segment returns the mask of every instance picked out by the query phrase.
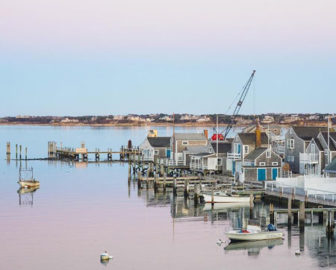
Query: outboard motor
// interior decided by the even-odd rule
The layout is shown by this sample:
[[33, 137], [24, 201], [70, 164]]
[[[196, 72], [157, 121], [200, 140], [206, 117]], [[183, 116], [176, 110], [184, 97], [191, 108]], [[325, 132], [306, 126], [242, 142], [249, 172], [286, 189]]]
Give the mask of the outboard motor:
[[276, 231], [277, 230], [275, 225], [273, 224], [269, 224], [267, 227], [268, 231]]

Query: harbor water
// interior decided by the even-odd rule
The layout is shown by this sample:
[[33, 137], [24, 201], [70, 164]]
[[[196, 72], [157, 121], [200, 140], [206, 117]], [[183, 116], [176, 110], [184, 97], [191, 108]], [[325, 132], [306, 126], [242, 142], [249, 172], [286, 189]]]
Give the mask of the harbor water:
[[[46, 158], [48, 141], [56, 141], [64, 146], [77, 147], [84, 141], [89, 150], [111, 148], [116, 151], [131, 138], [134, 145], [140, 145], [150, 128], [140, 127], [60, 127], [38, 126], [0, 126], [0, 269], [40, 270], [95, 269], [163, 269], [213, 269], [336, 269], [336, 247], [334, 238], [327, 239], [324, 225], [306, 220], [305, 232], [301, 232], [295, 223], [288, 231], [287, 217], [279, 217], [278, 228], [285, 236], [283, 240], [247, 243], [230, 244], [224, 233], [241, 225], [243, 216], [248, 217], [255, 222], [260, 222], [269, 216], [269, 206], [267, 202], [257, 200], [253, 208], [233, 208], [209, 209], [202, 204], [195, 208], [192, 200], [186, 200], [182, 197], [173, 197], [170, 191], [154, 193], [152, 189], [139, 189], [134, 180], [128, 183], [128, 163], [72, 163], [42, 160], [24, 161], [6, 160], [6, 142], [11, 142], [11, 157], [15, 159], [15, 144], [28, 148], [28, 158]], [[34, 175], [41, 183], [40, 188], [34, 191], [20, 190], [17, 181], [20, 167], [34, 167]], [[107, 263], [100, 263], [99, 256], [106, 249], [114, 258]], [[157, 127], [159, 135], [172, 135], [172, 127]], [[187, 128], [177, 127], [175, 131], [202, 132], [203, 128]], [[218, 238], [225, 242], [221, 245], [217, 245]], [[295, 255], [296, 250], [301, 250], [301, 255]]]

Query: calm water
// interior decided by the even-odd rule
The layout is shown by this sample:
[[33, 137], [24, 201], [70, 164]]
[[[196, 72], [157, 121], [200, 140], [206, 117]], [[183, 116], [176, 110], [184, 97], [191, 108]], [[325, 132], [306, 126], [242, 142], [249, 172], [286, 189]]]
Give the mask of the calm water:
[[[53, 140], [69, 146], [78, 146], [83, 140], [89, 149], [99, 148], [104, 149], [108, 148], [119, 149], [121, 144], [126, 144], [128, 139], [132, 139], [134, 144], [140, 144], [147, 132], [146, 128], [92, 128], [86, 127], [76, 128], [20, 126], [9, 127], [3, 125], [0, 129], [0, 251], [0, 269], [168, 269], [305, 269], [336, 268], [335, 245], [334, 241], [325, 239], [325, 229], [320, 225], [307, 225], [304, 234], [300, 234], [295, 226], [288, 232], [286, 225], [278, 225], [285, 234], [285, 240], [268, 243], [254, 243], [247, 245], [217, 246], [216, 241], [220, 238], [226, 240], [224, 233], [240, 224], [242, 214], [259, 220], [268, 215], [268, 205], [262, 202], [257, 202], [251, 214], [249, 209], [223, 209], [219, 211], [206, 211], [202, 206], [195, 209], [192, 202], [179, 198], [174, 199], [169, 192], [156, 194], [151, 190], [138, 190], [135, 182], [127, 183], [127, 164], [100, 164], [76, 165], [58, 162], [34, 161], [27, 162], [28, 167], [34, 167], [36, 177], [41, 181], [41, 187], [36, 192], [19, 194], [17, 182], [19, 163], [12, 161], [8, 164], [5, 158], [5, 149], [6, 141], [11, 141], [13, 153], [15, 143], [27, 146], [29, 157], [45, 157], [47, 153], [47, 142]], [[100, 263], [99, 254], [106, 248], [115, 258], [106, 265]], [[163, 135], [172, 133], [171, 128], [159, 128], [159, 133]], [[293, 254], [300, 248], [304, 250], [300, 257]]]

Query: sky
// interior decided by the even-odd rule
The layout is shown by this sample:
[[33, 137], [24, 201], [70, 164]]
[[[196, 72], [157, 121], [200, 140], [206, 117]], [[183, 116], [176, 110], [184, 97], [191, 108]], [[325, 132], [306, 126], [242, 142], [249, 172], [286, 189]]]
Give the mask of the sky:
[[31, 115], [90, 115], [166, 113], [233, 113], [232, 102], [255, 69], [256, 75], [241, 111], [245, 114], [273, 113], [335, 113], [336, 92], [334, 80], [336, 76], [336, 0], [314, 0], [206, 0], [63, 0], [0, 0], [0, 116]]

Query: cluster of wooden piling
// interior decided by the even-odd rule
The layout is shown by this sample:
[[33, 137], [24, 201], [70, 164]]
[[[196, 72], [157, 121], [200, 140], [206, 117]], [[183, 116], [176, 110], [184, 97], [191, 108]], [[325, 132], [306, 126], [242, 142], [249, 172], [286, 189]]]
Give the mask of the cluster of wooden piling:
[[[26, 146], [24, 149], [24, 157], [22, 152], [23, 148], [22, 145], [15, 144], [15, 160], [20, 160], [24, 159], [27, 160], [28, 158], [28, 149]], [[11, 144], [12, 143], [8, 142], [6, 144], [6, 154], [7, 160], [11, 160]]]
[[292, 208], [292, 203], [293, 205], [294, 199], [289, 197], [288, 202], [288, 209], [274, 209], [273, 203], [270, 203], [270, 207], [269, 211], [270, 217], [270, 223], [277, 224], [277, 214], [283, 214], [288, 213], [288, 229], [290, 229], [293, 224], [297, 224], [300, 230], [300, 232], [304, 232], [306, 218], [307, 212], [310, 216], [310, 221], [313, 225], [313, 219], [314, 215], [318, 215], [318, 220], [319, 224], [324, 224], [326, 227], [326, 233], [327, 237], [331, 237], [334, 235], [335, 221], [335, 216], [336, 208], [323, 208], [322, 206], [311, 208], [306, 208], [306, 201], [299, 201], [299, 208], [295, 209]]

